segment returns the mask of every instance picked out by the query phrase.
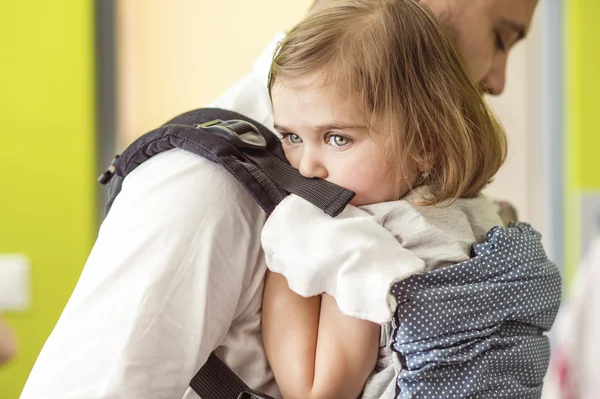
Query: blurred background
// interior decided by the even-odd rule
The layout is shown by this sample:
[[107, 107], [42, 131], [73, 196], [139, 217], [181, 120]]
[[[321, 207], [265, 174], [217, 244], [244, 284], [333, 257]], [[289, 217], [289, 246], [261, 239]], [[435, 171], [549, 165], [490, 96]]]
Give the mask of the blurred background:
[[[0, 399], [17, 399], [40, 349], [57, 320], [76, 283], [101, 224], [105, 195], [104, 188], [95, 181], [113, 157], [135, 138], [187, 110], [204, 106], [245, 74], [275, 33], [289, 28], [304, 15], [312, 0], [222, 0], [213, 2], [205, 0], [86, 0], [30, 3], [17, 0], [0, 0], [0, 319], [17, 335], [18, 349], [16, 357], [0, 369]], [[593, 0], [540, 0], [529, 37], [510, 54], [505, 94], [489, 101], [509, 133], [510, 157], [488, 192], [514, 204], [521, 220], [532, 223], [542, 234], [547, 251], [563, 272], [566, 315], [585, 254], [589, 252], [600, 225], [600, 143], [597, 93], [600, 88], [600, 23], [600, 2]], [[559, 360], [549, 374], [545, 398], [558, 398], [566, 366]], [[553, 333], [553, 344], [558, 345], [570, 335]]]

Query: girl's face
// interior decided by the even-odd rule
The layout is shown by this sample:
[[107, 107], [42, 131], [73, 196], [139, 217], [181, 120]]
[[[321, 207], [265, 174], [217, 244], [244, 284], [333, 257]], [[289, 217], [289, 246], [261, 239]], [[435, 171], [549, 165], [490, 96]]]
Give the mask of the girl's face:
[[407, 181], [401, 181], [400, 187], [396, 186], [399, 176], [391, 170], [385, 156], [385, 137], [378, 133], [365, 125], [365, 115], [357, 98], [340, 95], [331, 85], [327, 86], [319, 85], [319, 75], [314, 75], [301, 78], [277, 78], [271, 91], [275, 120], [275, 128], [283, 136], [282, 143], [288, 161], [306, 177], [318, 177], [357, 193], [351, 203], [356, 206], [395, 200], [405, 194], [409, 189]]

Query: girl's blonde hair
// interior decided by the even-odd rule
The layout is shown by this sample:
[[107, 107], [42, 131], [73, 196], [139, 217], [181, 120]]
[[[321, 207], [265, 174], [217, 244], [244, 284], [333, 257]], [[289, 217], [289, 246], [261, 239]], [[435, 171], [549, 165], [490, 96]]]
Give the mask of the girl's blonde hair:
[[443, 201], [476, 196], [491, 180], [506, 158], [506, 137], [504, 131], [488, 108], [477, 85], [472, 81], [454, 47], [434, 15], [422, 5], [412, 0], [338, 0], [314, 12], [292, 29], [279, 47], [270, 71], [269, 90], [279, 78], [298, 78], [318, 71], [323, 73], [323, 84], [334, 84], [337, 89], [348, 90], [348, 94], [359, 95], [365, 110], [372, 120], [377, 120], [389, 136], [386, 149], [391, 168], [399, 173], [404, 171], [402, 165], [413, 165], [420, 173], [413, 185], [429, 185], [433, 195], [425, 201], [429, 204], [437, 204]]

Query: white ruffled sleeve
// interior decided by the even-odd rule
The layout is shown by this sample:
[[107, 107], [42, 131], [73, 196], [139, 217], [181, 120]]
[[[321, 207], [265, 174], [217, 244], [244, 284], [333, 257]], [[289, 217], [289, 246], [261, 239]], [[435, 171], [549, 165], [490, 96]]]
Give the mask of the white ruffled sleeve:
[[265, 251], [267, 264], [270, 270], [285, 276], [291, 289], [304, 297], [326, 293], [334, 297], [340, 309], [344, 314], [378, 323], [390, 321], [396, 307], [396, 302], [389, 292], [394, 283], [414, 274], [423, 272], [425, 268], [424, 262], [413, 253], [401, 246], [391, 233], [381, 226], [373, 216], [349, 204], [337, 218], [332, 218], [306, 200], [290, 194], [276, 209], [269, 218], [262, 232], [262, 244]]

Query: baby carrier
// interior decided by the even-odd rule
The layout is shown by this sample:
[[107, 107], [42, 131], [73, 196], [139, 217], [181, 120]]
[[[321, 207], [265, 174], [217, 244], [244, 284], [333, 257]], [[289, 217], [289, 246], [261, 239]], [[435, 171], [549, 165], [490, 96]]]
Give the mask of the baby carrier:
[[[518, 224], [508, 228], [497, 227], [488, 233], [485, 242], [474, 246], [472, 259], [450, 267], [410, 277], [394, 285], [391, 290], [398, 304], [394, 320], [394, 340], [392, 349], [402, 362], [402, 370], [397, 377], [396, 398], [491, 398], [540, 398], [542, 382], [549, 360], [549, 343], [545, 334], [551, 327], [560, 304], [560, 277], [556, 266], [548, 260], [541, 245], [539, 234], [526, 224]], [[121, 154], [99, 178], [100, 183], [109, 185], [108, 213], [127, 174], [152, 156], [174, 148], [180, 148], [221, 164], [244, 186], [268, 215], [288, 195], [293, 193], [307, 200], [332, 217], [338, 216], [355, 194], [324, 180], [306, 178], [289, 165], [283, 154], [279, 139], [268, 129], [243, 115], [231, 111], [205, 108], [184, 113], [138, 139]], [[189, 383], [202, 399], [269, 398], [251, 389], [213, 354]]]

